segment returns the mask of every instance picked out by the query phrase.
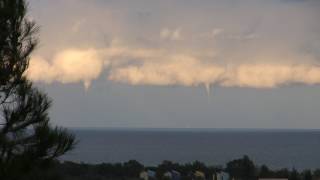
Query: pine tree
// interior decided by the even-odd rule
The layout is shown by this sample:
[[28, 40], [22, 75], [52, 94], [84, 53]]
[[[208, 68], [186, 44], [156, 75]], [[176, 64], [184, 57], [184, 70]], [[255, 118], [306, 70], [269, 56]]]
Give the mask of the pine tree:
[[312, 180], [312, 172], [310, 170], [306, 170], [302, 173], [303, 175], [303, 180]]
[[25, 0], [0, 0], [0, 180], [7, 179], [13, 180], [20, 179], [33, 170], [43, 167], [73, 148], [75, 143], [75, 137], [66, 130], [59, 127], [52, 127], [49, 123], [48, 111], [51, 105], [51, 101], [46, 94], [36, 88], [26, 77], [26, 71], [28, 67], [30, 56], [37, 44], [37, 39], [35, 35], [38, 29], [34, 22], [26, 18], [27, 7]]

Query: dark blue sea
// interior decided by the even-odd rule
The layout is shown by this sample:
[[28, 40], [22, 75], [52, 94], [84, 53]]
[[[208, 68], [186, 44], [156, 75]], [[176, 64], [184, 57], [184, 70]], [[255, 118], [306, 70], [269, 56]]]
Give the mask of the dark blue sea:
[[79, 142], [75, 150], [62, 158], [62, 160], [69, 160], [79, 162], [93, 163], [110, 162], [122, 162], [134, 159], [146, 165], [156, 165], [160, 163], [164, 160], [169, 160], [182, 163], [191, 162], [196, 160], [204, 162], [209, 165], [225, 165], [226, 162], [247, 155], [258, 165], [265, 164], [273, 168], [284, 168], [309, 169], [320, 168], [320, 130], [262, 130], [257, 129], [253, 130], [221, 129], [72, 129], [76, 136]]

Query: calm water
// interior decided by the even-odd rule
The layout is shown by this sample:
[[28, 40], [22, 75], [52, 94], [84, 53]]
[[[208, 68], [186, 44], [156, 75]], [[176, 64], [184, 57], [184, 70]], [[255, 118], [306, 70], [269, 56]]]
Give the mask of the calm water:
[[80, 141], [75, 150], [62, 158], [65, 160], [79, 161], [92, 163], [109, 162], [121, 162], [133, 159], [137, 160], [146, 165], [153, 165], [158, 164], [164, 160], [169, 160], [183, 163], [198, 160], [211, 165], [223, 165], [230, 160], [241, 157], [245, 154], [249, 155], [256, 163], [261, 164], [263, 163], [275, 168], [282, 167], [303, 169], [306, 168], [320, 168], [320, 130], [312, 130], [308, 131], [300, 130], [294, 130], [290, 131], [282, 130], [216, 130], [212, 129], [200, 130], [191, 129], [187, 130], [175, 129], [171, 130], [161, 129], [133, 129], [135, 130], [121, 129], [87, 130], [73, 130]]

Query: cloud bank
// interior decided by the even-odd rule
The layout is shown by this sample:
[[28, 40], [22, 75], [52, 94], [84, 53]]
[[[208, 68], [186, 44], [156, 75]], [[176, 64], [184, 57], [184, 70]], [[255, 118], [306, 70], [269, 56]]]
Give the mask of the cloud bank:
[[320, 68], [315, 60], [309, 57], [303, 57], [308, 63], [295, 63], [291, 60], [287, 62], [276, 63], [277, 60], [285, 59], [282, 57], [272, 57], [275, 61], [271, 62], [263, 61], [251, 63], [218, 63], [218, 61], [207, 61], [205, 57], [183, 53], [173, 53], [167, 50], [135, 48], [132, 49], [127, 47], [117, 46], [98, 50], [90, 49], [86, 50], [76, 49], [71, 49], [60, 52], [50, 60], [39, 57], [32, 58], [27, 74], [30, 79], [34, 81], [39, 81], [47, 83], [55, 82], [68, 83], [73, 83], [82, 82], [87, 89], [92, 81], [100, 77], [102, 72], [106, 72], [108, 80], [133, 85], [145, 85], [168, 86], [176, 85], [181, 86], [204, 86], [209, 87], [213, 85], [228, 87], [270, 88], [293, 84], [298, 84], [313, 85], [320, 84]]
[[[31, 80], [48, 83], [56, 82], [65, 83], [83, 83], [85, 87], [89, 89], [91, 82], [101, 77], [111, 81], [133, 85], [182, 86], [204, 86], [208, 89], [211, 85], [228, 87], [271, 88], [295, 84], [314, 85], [320, 84], [320, 71], [319, 67], [320, 51], [320, 26], [317, 22], [320, 16], [320, 2], [315, 0], [297, 2], [293, 1], [258, 1], [244, 0], [240, 2], [230, 1], [206, 0], [200, 2], [167, 0], [151, 2], [140, 0], [134, 2], [129, 0], [104, 2], [79, 0], [75, 9], [73, 1], [58, 0], [57, 2], [45, 1], [44, 5], [45, 9], [33, 12], [36, 22], [39, 18], [43, 28], [41, 40], [47, 42], [39, 53], [32, 58], [27, 75]], [[37, 9], [41, 9], [41, 3], [35, 3]], [[58, 15], [54, 9], [62, 9]]]

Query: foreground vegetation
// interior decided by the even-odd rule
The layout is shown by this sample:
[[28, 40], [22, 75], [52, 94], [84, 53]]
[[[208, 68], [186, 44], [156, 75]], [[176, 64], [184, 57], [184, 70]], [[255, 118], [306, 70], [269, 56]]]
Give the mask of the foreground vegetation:
[[52, 126], [48, 115], [51, 104], [51, 100], [45, 93], [34, 86], [32, 82], [28, 80], [26, 76], [31, 54], [36, 47], [38, 41], [36, 35], [38, 28], [35, 23], [26, 16], [27, 10], [27, 6], [25, 0], [0, 0], [0, 180], [14, 180], [27, 179], [28, 175], [40, 168], [46, 167], [54, 161], [60, 156], [73, 149], [76, 142], [74, 135], [70, 133], [64, 128]]
[[228, 162], [225, 167], [221, 166], [209, 166], [198, 161], [192, 162], [194, 163], [181, 164], [168, 161], [164, 161], [157, 166], [151, 167], [147, 167], [134, 160], [123, 163], [116, 163], [112, 164], [110, 163], [92, 164], [68, 162], [55, 162], [49, 170], [43, 171], [33, 172], [34, 179], [42, 179], [79, 180], [104, 180], [108, 179], [121, 180], [132, 180], [139, 179], [139, 174], [144, 170], [151, 170], [156, 172], [156, 179], [167, 179], [164, 175], [165, 172], [174, 170], [181, 173], [181, 180], [191, 180], [192, 176], [189, 175], [199, 170], [205, 174], [205, 179], [211, 180], [215, 180], [215, 174], [219, 172], [224, 171], [230, 174], [231, 178], [247, 180], [254, 180], [260, 178], [287, 178], [290, 180], [316, 180], [320, 179], [320, 169], [311, 171], [311, 170], [298, 171], [294, 169], [285, 169], [271, 170], [266, 165], [258, 166], [246, 156], [245, 157]]

